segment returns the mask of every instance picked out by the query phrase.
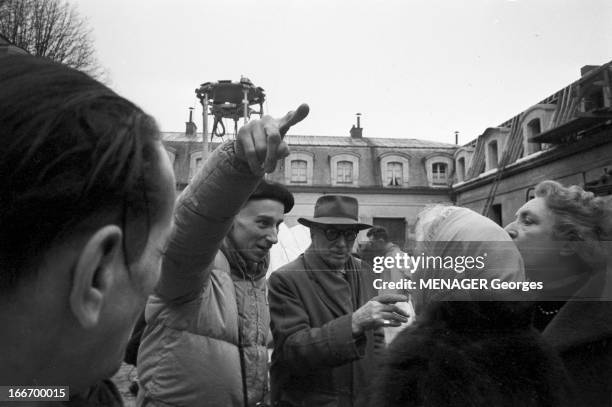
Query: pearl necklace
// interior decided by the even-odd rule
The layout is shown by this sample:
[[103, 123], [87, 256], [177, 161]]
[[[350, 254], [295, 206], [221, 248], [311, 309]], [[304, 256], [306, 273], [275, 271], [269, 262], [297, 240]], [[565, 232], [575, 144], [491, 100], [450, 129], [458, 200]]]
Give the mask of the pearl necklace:
[[542, 314], [548, 316], [553, 315], [559, 312], [560, 308], [557, 308], [553, 310], [548, 311], [544, 309], [539, 305], [538, 304], [537, 308]]

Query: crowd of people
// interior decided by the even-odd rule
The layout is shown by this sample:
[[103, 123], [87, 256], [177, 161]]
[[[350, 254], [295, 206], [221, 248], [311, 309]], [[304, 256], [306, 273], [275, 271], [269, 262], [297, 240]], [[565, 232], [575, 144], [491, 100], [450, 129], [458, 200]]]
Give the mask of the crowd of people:
[[[245, 124], [235, 138], [217, 147], [177, 199], [172, 167], [163, 147], [155, 120], [138, 107], [84, 73], [41, 58], [21, 55], [4, 57], [0, 62], [0, 317], [0, 386], [69, 386], [69, 400], [33, 401], [32, 405], [123, 406], [123, 402], [111, 378], [128, 352], [138, 371], [137, 406], [340, 406], [612, 406], [612, 294], [611, 277], [612, 205], [577, 186], [566, 187], [552, 180], [537, 185], [535, 198], [525, 203], [505, 230], [470, 209], [451, 206], [426, 207], [417, 220], [414, 252], [445, 258], [486, 252], [486, 267], [450, 273], [441, 265], [410, 270], [390, 266], [382, 273], [386, 281], [410, 280], [413, 288], [374, 290], [373, 256], [396, 257], [406, 254], [383, 230], [360, 221], [358, 200], [349, 196], [323, 195], [316, 201], [313, 216], [298, 219], [310, 230], [311, 246], [302, 254], [267, 277], [269, 249], [278, 241], [278, 227], [295, 203], [292, 194], [282, 185], [263, 179], [290, 150], [282, 137], [309, 114], [306, 104], [278, 119], [267, 116]], [[510, 282], [539, 281], [544, 289], [534, 291], [433, 289], [419, 282], [441, 278]], [[353, 253], [359, 233], [366, 230], [369, 241], [358, 257]]]

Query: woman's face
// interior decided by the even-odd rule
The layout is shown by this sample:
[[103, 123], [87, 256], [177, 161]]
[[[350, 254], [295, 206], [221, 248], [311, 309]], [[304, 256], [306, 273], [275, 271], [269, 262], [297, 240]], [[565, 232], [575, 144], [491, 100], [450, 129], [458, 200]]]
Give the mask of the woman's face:
[[517, 211], [515, 220], [511, 223], [507, 225], [505, 229], [516, 244], [523, 258], [526, 270], [536, 273], [540, 270], [547, 269], [554, 264], [560, 253], [560, 246], [554, 237], [553, 230], [555, 223], [554, 215], [547, 206], [544, 198], [538, 197], [527, 202]]

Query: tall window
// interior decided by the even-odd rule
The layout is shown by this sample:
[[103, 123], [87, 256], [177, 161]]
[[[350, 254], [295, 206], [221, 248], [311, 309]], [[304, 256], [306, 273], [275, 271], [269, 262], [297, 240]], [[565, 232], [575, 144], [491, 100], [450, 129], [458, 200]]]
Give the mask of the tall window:
[[539, 117], [530, 121], [527, 125], [527, 138], [526, 155], [534, 153], [541, 150], [542, 148], [540, 143], [530, 142], [529, 139], [536, 136], [541, 133], [541, 123]]
[[387, 165], [387, 173], [386, 184], [390, 186], [399, 186], [403, 185], [402, 175], [403, 173], [403, 164], [399, 162], [388, 162]]
[[339, 161], [337, 164], [337, 183], [342, 184], [349, 184], [353, 183], [353, 163], [349, 161]]
[[291, 163], [291, 183], [307, 183], [307, 162], [303, 160], [292, 160]]
[[457, 173], [458, 181], [461, 182], [465, 180], [465, 159], [464, 157], [460, 157], [457, 161]]
[[447, 167], [446, 163], [433, 163], [432, 166], [432, 178], [433, 184], [446, 184], [447, 182]]
[[489, 163], [487, 170], [495, 168], [499, 167], [498, 166], [498, 145], [496, 140], [494, 140], [488, 143], [488, 165]]

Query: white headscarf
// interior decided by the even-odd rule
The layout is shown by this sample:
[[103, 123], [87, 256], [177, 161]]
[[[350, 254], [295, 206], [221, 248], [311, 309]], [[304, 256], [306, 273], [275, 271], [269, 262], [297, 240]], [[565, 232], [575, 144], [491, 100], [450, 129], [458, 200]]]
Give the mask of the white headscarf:
[[[413, 274], [412, 279], [420, 287], [420, 280], [435, 279], [485, 279], [489, 281], [496, 279], [503, 281], [525, 281], [525, 274], [522, 258], [514, 243], [505, 230], [489, 219], [469, 209], [451, 206], [434, 206], [421, 213], [415, 229], [417, 240], [414, 255], [439, 256], [443, 258], [461, 256], [484, 256], [484, 269], [467, 269], [459, 274], [453, 270], [435, 268], [420, 268]], [[422, 311], [424, 306], [431, 300], [432, 296], [440, 294], [440, 290], [418, 289], [413, 294], [414, 305], [417, 315]]]

